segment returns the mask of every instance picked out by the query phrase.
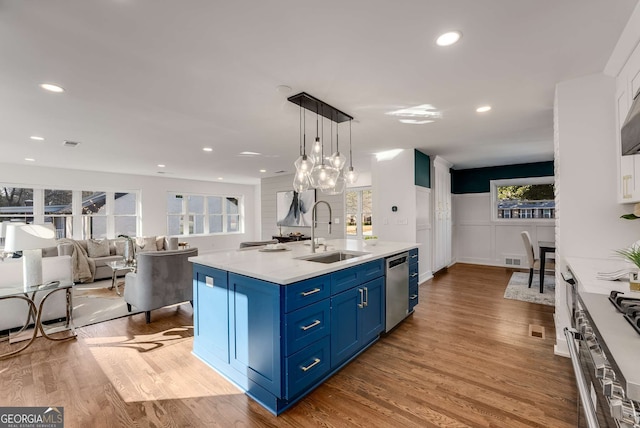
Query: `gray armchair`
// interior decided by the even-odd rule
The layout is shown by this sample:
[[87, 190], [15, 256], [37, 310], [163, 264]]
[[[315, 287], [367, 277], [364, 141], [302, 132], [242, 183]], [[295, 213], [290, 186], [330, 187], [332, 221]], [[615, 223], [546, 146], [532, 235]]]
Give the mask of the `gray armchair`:
[[137, 272], [126, 273], [125, 280], [124, 298], [130, 313], [133, 307], [146, 312], [146, 322], [150, 323], [150, 311], [159, 308], [188, 301], [192, 303], [193, 297], [193, 287], [192, 283], [193, 271], [192, 265], [187, 258], [198, 255], [198, 248], [182, 250], [137, 253]]

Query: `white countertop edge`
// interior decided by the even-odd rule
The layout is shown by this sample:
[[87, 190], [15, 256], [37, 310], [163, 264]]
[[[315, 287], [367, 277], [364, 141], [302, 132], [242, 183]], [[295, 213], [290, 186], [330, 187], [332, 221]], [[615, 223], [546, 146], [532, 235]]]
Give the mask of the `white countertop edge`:
[[629, 291], [629, 281], [619, 280], [610, 281], [597, 279], [598, 272], [612, 272], [620, 269], [632, 267], [633, 265], [618, 257], [614, 257], [606, 259], [602, 258], [567, 257], [565, 259], [579, 286], [577, 291], [600, 294], [608, 294], [613, 290], [625, 292], [631, 295], [638, 294], [636, 297], [640, 297], [640, 292]]
[[[367, 246], [366, 241], [346, 239], [325, 241], [328, 247], [327, 253], [338, 250], [361, 251], [370, 254], [338, 262], [327, 264], [297, 259], [297, 257], [308, 256], [312, 254], [309, 245], [305, 245], [306, 241], [283, 244], [289, 251], [271, 252], [262, 252], [258, 251], [260, 247], [240, 250], [224, 250], [188, 258], [190, 262], [282, 285], [286, 285], [365, 263], [374, 260], [390, 256], [419, 247], [419, 243], [384, 241], [380, 241], [374, 246]], [[316, 254], [323, 253], [324, 249], [317, 249]]]

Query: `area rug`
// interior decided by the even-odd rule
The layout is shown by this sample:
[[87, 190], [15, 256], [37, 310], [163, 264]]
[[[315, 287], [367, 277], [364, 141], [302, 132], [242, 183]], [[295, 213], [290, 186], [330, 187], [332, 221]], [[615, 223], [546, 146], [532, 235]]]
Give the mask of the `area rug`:
[[508, 284], [504, 294], [504, 298], [552, 306], [555, 306], [555, 277], [552, 275], [544, 275], [544, 292], [539, 294], [539, 276], [534, 274], [531, 288], [528, 288], [528, 282], [529, 272], [514, 272]]
[[[108, 289], [111, 285], [111, 280], [106, 280], [85, 284], [79, 284], [74, 287], [73, 302], [73, 319], [75, 328], [81, 327], [138, 313], [134, 308], [132, 312], [128, 312], [126, 304], [123, 297], [118, 295], [115, 289]], [[124, 285], [118, 286], [122, 295], [124, 291]]]

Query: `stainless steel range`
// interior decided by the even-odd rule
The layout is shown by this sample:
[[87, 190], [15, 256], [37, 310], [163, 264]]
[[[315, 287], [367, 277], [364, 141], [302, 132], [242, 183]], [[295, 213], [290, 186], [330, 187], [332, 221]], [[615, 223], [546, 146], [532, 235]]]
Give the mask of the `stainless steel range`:
[[618, 291], [613, 291], [610, 295], [584, 292], [577, 293], [577, 287], [572, 280], [567, 280], [571, 285], [572, 325], [574, 329], [565, 329], [579, 392], [578, 427], [640, 427], [640, 329], [637, 324], [640, 317], [640, 298], [632, 298]]

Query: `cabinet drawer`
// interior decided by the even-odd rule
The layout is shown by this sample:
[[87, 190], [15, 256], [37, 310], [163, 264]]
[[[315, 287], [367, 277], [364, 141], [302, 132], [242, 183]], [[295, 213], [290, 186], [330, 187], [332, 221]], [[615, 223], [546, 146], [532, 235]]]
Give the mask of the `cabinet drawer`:
[[360, 282], [361, 283], [369, 281], [384, 275], [384, 259], [379, 259], [377, 260], [360, 265], [360, 270], [358, 274]]
[[419, 277], [419, 269], [418, 264], [410, 264], [409, 267], [409, 282], [411, 285], [414, 281], [417, 284]]
[[325, 337], [291, 356], [285, 358], [286, 384], [286, 399], [291, 399], [326, 375], [330, 369], [330, 342], [329, 337]]
[[409, 289], [409, 312], [413, 311], [415, 306], [419, 303], [419, 288], [417, 284], [418, 283], [414, 284], [410, 284]]
[[330, 275], [324, 275], [322, 276], [313, 278], [285, 286], [285, 312], [291, 312], [303, 307], [318, 302], [330, 296], [330, 283], [331, 279]]
[[418, 248], [414, 248], [414, 249], [409, 250], [409, 263], [411, 264], [415, 264], [417, 263], [419, 259], [419, 255]]
[[330, 299], [325, 300], [285, 315], [285, 355], [290, 355], [298, 351], [330, 333]]
[[347, 290], [355, 286], [384, 275], [384, 259], [379, 259], [367, 263], [338, 271], [331, 274], [331, 296]]

